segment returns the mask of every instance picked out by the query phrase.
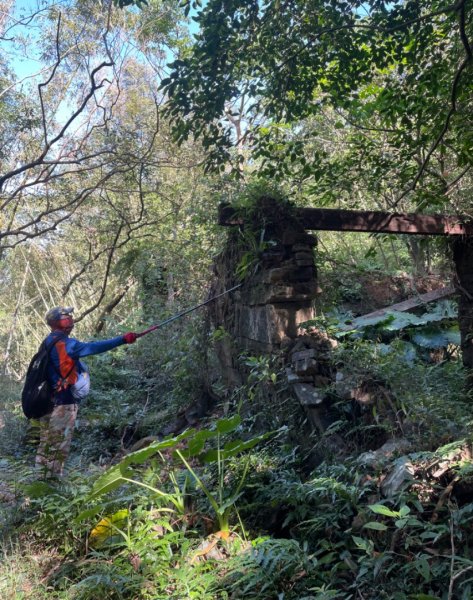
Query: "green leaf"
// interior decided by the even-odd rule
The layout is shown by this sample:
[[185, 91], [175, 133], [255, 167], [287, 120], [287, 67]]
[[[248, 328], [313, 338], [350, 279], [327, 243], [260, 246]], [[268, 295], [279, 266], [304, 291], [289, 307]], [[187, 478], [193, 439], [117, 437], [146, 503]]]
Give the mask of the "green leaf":
[[366, 523], [363, 527], [369, 529], [381, 531], [385, 531], [389, 528], [383, 523], [382, 523], [375, 521], [374, 521]]
[[395, 521], [395, 525], [398, 529], [402, 529], [407, 524], [408, 520], [409, 519], [399, 519]]
[[400, 509], [399, 511], [399, 515], [402, 517], [404, 517], [410, 514], [410, 509], [407, 505], [403, 505]]
[[240, 425], [241, 421], [241, 417], [237, 414], [232, 417], [225, 419], [220, 419], [216, 424], [216, 428], [219, 433], [228, 433], [233, 431]]
[[449, 344], [460, 345], [460, 332], [455, 328], [451, 328], [447, 330], [443, 330], [436, 327], [427, 327], [420, 332], [416, 332], [412, 337], [412, 341], [423, 348], [432, 349], [436, 349], [448, 346]]
[[352, 536], [352, 538], [355, 543], [357, 547], [365, 551], [369, 554], [370, 554], [373, 548], [373, 546], [372, 542], [356, 536]]
[[381, 515], [390, 517], [397, 518], [400, 516], [400, 512], [394, 511], [385, 506], [381, 504], [372, 504], [374, 505], [369, 505], [368, 508], [373, 512]]
[[204, 445], [205, 440], [201, 438], [196, 438], [189, 440], [188, 444], [187, 449], [182, 451], [183, 455], [187, 458], [193, 457], [198, 455], [202, 452]]
[[[74, 522], [79, 523], [92, 517], [95, 517], [97, 514], [106, 510], [110, 507], [116, 507], [116, 498], [112, 498], [106, 501], [102, 501], [95, 505], [82, 511], [81, 513], [74, 518]], [[123, 504], [132, 503], [135, 499], [135, 495], [126, 495], [124, 496], [120, 496], [120, 503]], [[160, 510], [164, 510], [167, 512], [166, 510], [161, 508]]]
[[117, 529], [121, 529], [125, 524], [129, 516], [129, 512], [128, 509], [122, 509], [111, 515], [103, 517], [95, 526], [90, 533], [89, 540], [91, 547], [95, 548], [99, 548], [103, 546], [105, 542], [111, 538], [116, 530]]
[[431, 573], [430, 566], [426, 558], [424, 557], [423, 557], [415, 561], [415, 567], [418, 572], [419, 572], [426, 582], [430, 581], [431, 577]]
[[121, 462], [109, 469], [95, 481], [88, 499], [91, 500], [116, 488], [123, 484], [133, 474], [129, 466], [135, 464], [141, 464], [162, 450], [175, 447], [180, 442], [184, 439], [194, 434], [195, 430], [191, 429], [184, 432], [178, 436], [161, 441], [152, 443], [147, 447], [130, 454], [124, 458]]
[[108, 470], [101, 476], [96, 481], [88, 498], [89, 501], [115, 489], [124, 483], [131, 477], [132, 473], [131, 469], [126, 464], [121, 463]]
[[218, 435], [218, 431], [214, 430], [204, 429], [195, 433], [195, 434], [189, 441], [187, 445], [187, 449], [182, 450], [182, 454], [187, 458], [198, 456], [202, 451], [204, 447], [205, 442], [210, 439], [214, 438]]
[[242, 496], [243, 492], [238, 492], [240, 493], [235, 494], [228, 498], [222, 503], [219, 505], [217, 513], [221, 515], [225, 514], [226, 511], [233, 506], [238, 499]]
[[334, 552], [328, 552], [330, 553], [324, 555], [316, 561], [318, 565], [323, 565], [332, 563], [333, 561], [337, 562], [338, 560], [338, 554]]
[[361, 317], [353, 321], [353, 327], [358, 329], [361, 328], [376, 326], [385, 326], [394, 320], [394, 314], [384, 314], [379, 316], [371, 317]]
[[235, 440], [228, 443], [221, 450], [213, 449], [206, 452], [199, 457], [201, 461], [208, 464], [211, 463], [216, 462], [220, 459], [225, 459], [236, 456], [238, 454], [244, 451], [252, 448], [266, 439], [275, 434], [275, 432], [268, 432], [259, 436], [246, 441], [239, 440]]

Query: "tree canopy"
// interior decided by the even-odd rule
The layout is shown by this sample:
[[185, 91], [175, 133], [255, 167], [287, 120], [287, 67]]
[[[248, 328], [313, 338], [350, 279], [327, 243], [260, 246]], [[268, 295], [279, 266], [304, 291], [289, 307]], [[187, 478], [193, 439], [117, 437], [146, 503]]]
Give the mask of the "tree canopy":
[[[319, 200], [330, 203], [343, 196], [342, 181], [353, 204], [353, 169], [358, 169], [357, 181], [363, 178], [370, 191], [384, 198], [383, 204], [392, 208], [402, 207], [411, 198], [419, 207], [444, 205], [470, 169], [473, 160], [472, 107], [472, 5], [464, 0], [454, 3], [439, 1], [342, 1], [306, 0], [234, 1], [210, 0], [194, 17], [200, 29], [191, 52], [173, 62], [171, 75], [162, 84], [170, 98], [169, 113], [174, 120], [174, 133], [181, 142], [191, 134], [202, 138], [209, 151], [208, 166], [219, 166], [225, 161], [241, 162], [244, 158], [231, 149], [243, 141], [252, 151], [251, 162], [258, 160], [262, 173], [324, 185], [328, 172], [335, 192], [328, 190]], [[344, 153], [334, 156], [329, 143], [317, 143], [317, 135], [326, 133], [331, 124], [331, 142], [338, 129], [345, 143]], [[244, 125], [237, 141], [234, 124], [238, 118]]]
[[[200, 174], [200, 150], [192, 142], [177, 148], [162, 113], [163, 95], [158, 90], [166, 64], [186, 43], [186, 26], [177, 2], [154, 2], [140, 11], [124, 11], [85, 0], [36, 7], [26, 5], [17, 9], [12, 3], [6, 3], [0, 24], [0, 43], [4, 51], [0, 59], [0, 276], [4, 290], [0, 311], [5, 342], [4, 367], [8, 372], [22, 373], [22, 357], [41, 338], [44, 314], [48, 306], [64, 304], [77, 307], [76, 317], [89, 331], [100, 332], [113, 312], [130, 302], [144, 303], [148, 290], [140, 297], [143, 279], [152, 280], [150, 295], [156, 301], [170, 304], [183, 279], [192, 278], [185, 257], [193, 221], [202, 221], [200, 214], [206, 195]], [[27, 313], [38, 325], [29, 341], [25, 321]], [[205, 254], [207, 246], [204, 240], [194, 256], [196, 266]], [[200, 284], [199, 276], [193, 276], [187, 290]], [[202, 233], [196, 224], [191, 232], [198, 238]]]

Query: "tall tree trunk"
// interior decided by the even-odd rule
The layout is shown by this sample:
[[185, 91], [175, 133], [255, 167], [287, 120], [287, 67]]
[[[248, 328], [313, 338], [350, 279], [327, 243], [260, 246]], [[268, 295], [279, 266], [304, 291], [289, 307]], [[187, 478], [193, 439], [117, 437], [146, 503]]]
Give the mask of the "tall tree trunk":
[[423, 240], [421, 240], [414, 236], [405, 236], [408, 238], [406, 242], [409, 254], [413, 262], [416, 275], [422, 277], [426, 275], [426, 248], [425, 244], [427, 244], [430, 242]]
[[459, 291], [458, 314], [459, 325], [461, 336], [461, 346], [463, 358], [463, 363], [470, 371], [469, 381], [473, 386], [473, 239], [469, 237], [466, 238], [458, 238], [453, 243], [453, 256], [457, 278], [456, 285]]
[[125, 286], [105, 307], [102, 312], [96, 324], [95, 329], [95, 334], [102, 332], [105, 327], [106, 323], [107, 317], [109, 317], [114, 309], [121, 301], [125, 296], [127, 292], [130, 288], [132, 284], [129, 281]]

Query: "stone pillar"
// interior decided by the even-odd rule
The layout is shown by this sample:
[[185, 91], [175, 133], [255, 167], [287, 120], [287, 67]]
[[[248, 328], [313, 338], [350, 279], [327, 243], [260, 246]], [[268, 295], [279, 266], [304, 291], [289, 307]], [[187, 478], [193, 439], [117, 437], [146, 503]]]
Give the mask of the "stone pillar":
[[313, 253], [313, 249], [316, 244], [316, 238], [306, 233], [301, 226], [300, 231], [292, 225], [284, 232], [271, 249], [262, 254], [260, 268], [256, 274], [247, 280], [238, 296], [236, 310], [235, 337], [240, 347], [255, 352], [269, 353], [280, 349], [282, 345], [297, 337], [300, 323], [314, 318], [313, 300], [319, 291]]
[[[298, 336], [300, 323], [309, 320], [315, 316], [313, 301], [319, 290], [314, 255], [314, 248], [317, 242], [316, 238], [305, 231], [304, 225], [294, 215], [289, 203], [263, 196], [247, 213], [242, 215], [244, 222], [242, 236], [235, 228], [230, 231], [226, 247], [214, 262], [215, 281], [210, 293], [214, 295], [237, 284], [236, 274], [243, 257], [251, 255], [251, 266], [240, 289], [214, 303], [210, 310], [215, 329], [221, 328], [228, 336], [228, 343], [232, 343], [234, 358], [244, 349], [253, 354], [263, 354], [276, 352]], [[227, 353], [219, 350], [220, 359], [228, 376], [236, 365], [236, 360], [230, 361]]]
[[[215, 277], [211, 296], [232, 287], [237, 283], [235, 275], [242, 264], [251, 265], [241, 287], [229, 296], [222, 297], [211, 308], [212, 321], [217, 334], [215, 343], [224, 381], [230, 385], [239, 367], [237, 358], [243, 350], [253, 355], [277, 355], [282, 349], [287, 362], [285, 368], [289, 389], [293, 392], [294, 401], [301, 405], [313, 430], [323, 433], [329, 423], [330, 416], [324, 403], [325, 394], [321, 388], [331, 383], [333, 374], [328, 361], [332, 341], [322, 335], [318, 337], [303, 335], [300, 324], [315, 317], [314, 299], [321, 291], [318, 285], [314, 253], [317, 242], [316, 237], [305, 232], [305, 223], [299, 221], [288, 203], [276, 201], [268, 197], [260, 199], [246, 214], [236, 216], [235, 224], [243, 227], [242, 233], [233, 228], [229, 234], [226, 247], [214, 262]], [[326, 443], [338, 452], [343, 444], [330, 435]], [[242, 380], [247, 375], [242, 368]]]

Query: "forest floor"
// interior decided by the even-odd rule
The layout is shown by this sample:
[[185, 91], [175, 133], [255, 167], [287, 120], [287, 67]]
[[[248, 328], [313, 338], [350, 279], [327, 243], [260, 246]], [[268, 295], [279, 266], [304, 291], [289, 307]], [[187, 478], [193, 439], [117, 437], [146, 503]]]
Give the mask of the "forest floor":
[[[216, 422], [232, 449], [259, 434], [263, 443], [254, 445], [246, 456], [230, 455], [224, 470], [214, 464], [201, 465], [193, 458], [189, 464], [202, 486], [187, 484], [195, 499], [182, 503], [181, 513], [166, 518], [170, 507], [181, 506], [182, 467], [170, 461], [171, 454], [153, 457], [145, 452], [132, 471], [116, 471], [125, 456], [122, 445], [124, 429], [143, 408], [143, 395], [136, 387], [136, 380], [123, 368], [122, 379], [102, 381], [103, 364], [95, 376], [96, 386], [90, 400], [82, 407], [64, 482], [48, 491], [35, 487], [34, 447], [21, 412], [18, 386], [10, 388], [0, 423], [0, 524], [5, 562], [0, 572], [0, 596], [10, 600], [40, 600], [52, 598], [72, 600], [138, 599], [209, 600], [301, 600], [468, 600], [473, 592], [468, 576], [473, 565], [473, 524], [470, 400], [457, 354], [436, 363], [411, 358], [402, 339], [393, 340], [390, 354], [378, 351], [373, 340], [340, 341], [336, 359], [354, 382], [373, 381], [382, 401], [362, 404], [333, 395], [332, 424], [325, 436], [309, 434], [303, 410], [287, 398], [287, 386], [278, 370], [272, 379], [270, 363], [253, 361], [251, 384], [240, 392], [247, 403], [246, 414], [237, 430], [222, 418], [222, 406], [205, 420], [192, 442], [180, 441], [175, 447], [195, 453], [215, 437]], [[375, 309], [402, 298], [396, 297], [397, 281], [383, 282], [384, 292], [374, 296], [368, 288], [357, 309]], [[117, 473], [137, 481], [136, 491], [125, 485], [108, 498], [91, 500], [91, 489], [99, 479], [106, 485], [117, 482]], [[127, 512], [128, 524], [117, 519], [111, 547], [91, 547], [102, 519], [112, 519]], [[215, 507], [220, 517], [237, 503], [238, 513], [232, 512], [232, 534], [227, 541], [208, 536], [215, 524]], [[139, 437], [156, 434], [156, 424], [151, 421], [137, 432]], [[160, 505], [159, 496], [143, 492], [146, 488], [166, 490], [167, 501]], [[217, 554], [202, 555], [202, 549], [217, 546]], [[337, 438], [344, 441], [344, 452], [331, 442]], [[268, 443], [263, 441], [269, 431], [279, 432]], [[272, 410], [267, 412], [269, 388]], [[114, 584], [122, 581], [119, 595]]]

